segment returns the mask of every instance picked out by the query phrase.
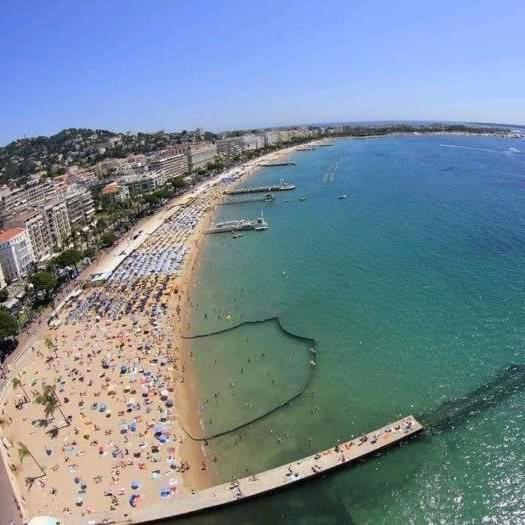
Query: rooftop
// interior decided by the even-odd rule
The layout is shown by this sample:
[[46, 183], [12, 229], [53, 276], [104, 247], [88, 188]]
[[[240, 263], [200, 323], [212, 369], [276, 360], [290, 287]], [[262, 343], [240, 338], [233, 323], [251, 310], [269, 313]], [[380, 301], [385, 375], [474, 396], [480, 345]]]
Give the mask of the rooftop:
[[25, 231], [23, 228], [15, 227], [17, 228], [11, 228], [1, 231], [0, 232], [0, 242], [5, 242], [10, 240], [19, 234]]

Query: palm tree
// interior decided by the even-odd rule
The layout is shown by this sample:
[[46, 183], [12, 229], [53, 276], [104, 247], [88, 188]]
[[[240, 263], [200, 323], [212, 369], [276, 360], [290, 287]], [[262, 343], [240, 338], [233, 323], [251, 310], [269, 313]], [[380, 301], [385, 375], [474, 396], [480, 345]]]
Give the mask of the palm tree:
[[18, 453], [21, 465], [26, 457], [31, 457], [33, 460], [37, 465], [42, 473], [42, 475], [45, 475], [45, 471], [41, 465], [32, 454], [29, 450], [26, 445], [21, 442], [18, 443], [19, 448], [18, 449]]
[[19, 377], [14, 377], [12, 380], [12, 385], [15, 391], [16, 390], [20, 387], [24, 395], [25, 402], [29, 402], [29, 397], [26, 392], [22, 383]]
[[61, 414], [68, 427], [70, 425], [69, 421], [61, 409], [59, 401], [54, 388], [52, 385], [48, 385], [44, 383], [42, 387], [42, 391], [35, 396], [34, 402], [43, 406], [44, 412], [46, 418], [51, 416], [57, 408]]

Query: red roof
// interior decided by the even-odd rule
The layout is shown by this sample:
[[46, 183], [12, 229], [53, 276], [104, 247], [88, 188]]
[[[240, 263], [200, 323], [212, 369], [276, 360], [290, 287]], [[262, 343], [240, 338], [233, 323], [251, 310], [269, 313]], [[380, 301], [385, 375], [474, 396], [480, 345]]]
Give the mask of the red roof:
[[15, 228], [10, 228], [6, 230], [0, 231], [0, 242], [4, 242], [8, 241], [17, 235], [25, 231], [23, 228], [17, 227]]

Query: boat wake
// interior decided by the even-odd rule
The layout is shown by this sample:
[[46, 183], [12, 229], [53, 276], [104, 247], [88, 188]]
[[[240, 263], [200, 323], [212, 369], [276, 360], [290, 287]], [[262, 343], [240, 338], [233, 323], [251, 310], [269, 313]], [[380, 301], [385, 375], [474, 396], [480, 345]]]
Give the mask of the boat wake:
[[511, 147], [506, 150], [499, 150], [486, 148], [482, 148], [470, 146], [457, 145], [451, 144], [440, 144], [440, 147], [444, 147], [458, 149], [466, 149], [482, 151], [505, 154], [512, 153], [518, 153], [521, 151], [517, 148]]

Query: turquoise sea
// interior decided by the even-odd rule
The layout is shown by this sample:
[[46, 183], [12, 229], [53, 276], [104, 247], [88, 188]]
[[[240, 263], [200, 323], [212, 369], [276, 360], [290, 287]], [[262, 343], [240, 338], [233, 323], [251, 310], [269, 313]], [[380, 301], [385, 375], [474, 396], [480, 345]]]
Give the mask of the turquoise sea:
[[[495, 523], [525, 523], [525, 366], [525, 141], [496, 138], [448, 136], [392, 137], [337, 141], [333, 147], [293, 154], [296, 166], [263, 169], [248, 182], [259, 185], [277, 183], [281, 177], [298, 185], [294, 192], [279, 193], [273, 203], [254, 202], [220, 206], [219, 218], [256, 217], [262, 211], [270, 226], [267, 232], [249, 232], [236, 240], [227, 235], [208, 236], [197, 286], [192, 295], [192, 334], [220, 330], [241, 322], [277, 317], [288, 331], [316, 339], [316, 372], [304, 395], [252, 425], [209, 442], [209, 455], [219, 459], [214, 465], [222, 481], [256, 472], [296, 459], [413, 413], [428, 429], [424, 435], [365, 462], [269, 496], [182, 521], [193, 524]], [[310, 344], [282, 333], [275, 322], [252, 325], [193, 342], [193, 352], [202, 387], [206, 432], [215, 433], [241, 424], [281, 404], [301, 390], [312, 368]]]

